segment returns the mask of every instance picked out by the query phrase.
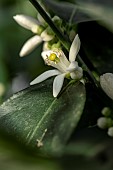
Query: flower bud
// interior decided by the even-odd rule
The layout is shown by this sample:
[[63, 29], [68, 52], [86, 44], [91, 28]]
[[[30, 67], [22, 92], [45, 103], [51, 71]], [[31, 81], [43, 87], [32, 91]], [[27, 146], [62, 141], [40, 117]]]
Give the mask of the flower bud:
[[104, 117], [109, 117], [111, 115], [111, 111], [110, 108], [106, 107], [104, 107], [101, 112], [102, 112], [102, 115], [106, 116]]
[[53, 39], [54, 37], [54, 35], [50, 35], [48, 32], [48, 29], [45, 29], [41, 34], [41, 39], [42, 37], [43, 41], [49, 41]]
[[100, 84], [104, 92], [113, 100], [113, 74], [111, 73], [106, 73], [101, 76], [100, 77]]
[[111, 125], [112, 127], [112, 119], [111, 118], [101, 117], [97, 120], [97, 126], [101, 128], [101, 129], [105, 129], [110, 127]]
[[42, 42], [42, 38], [40, 36], [36, 35], [34, 36], [28, 40], [26, 42], [23, 46], [21, 50], [19, 56], [20, 54], [20, 57], [26, 56], [27, 55], [31, 52]]
[[34, 19], [33, 17], [21, 14], [19, 15], [17, 15], [13, 17], [16, 22], [21, 26], [25, 28], [34, 32], [35, 33], [37, 33], [37, 26], [40, 25], [40, 24], [37, 19]]
[[0, 83], [0, 96], [4, 96], [3, 95], [5, 91], [5, 87], [3, 83]]
[[108, 135], [111, 137], [113, 137], [113, 127], [110, 127], [108, 130]]

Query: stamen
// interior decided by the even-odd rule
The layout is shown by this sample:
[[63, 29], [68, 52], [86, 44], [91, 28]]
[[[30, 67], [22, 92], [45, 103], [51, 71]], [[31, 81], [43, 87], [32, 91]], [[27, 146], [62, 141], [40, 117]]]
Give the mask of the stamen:
[[56, 60], [57, 56], [55, 53], [51, 53], [49, 57], [49, 60], [54, 61]]
[[49, 60], [54, 62], [56, 65], [59, 61], [60, 63], [60, 60], [58, 56], [54, 53], [51, 53], [49, 57], [48, 58]]

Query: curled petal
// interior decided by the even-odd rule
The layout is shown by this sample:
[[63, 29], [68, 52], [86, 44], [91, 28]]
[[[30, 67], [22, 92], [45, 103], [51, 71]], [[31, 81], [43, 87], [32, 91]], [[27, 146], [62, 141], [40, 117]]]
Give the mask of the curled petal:
[[28, 40], [27, 41], [23, 46], [20, 52], [20, 57], [22, 57], [29, 54], [31, 52], [42, 42], [42, 38], [40, 36], [36, 35], [34, 36]]
[[45, 41], [49, 41], [53, 39], [54, 37], [54, 35], [49, 35], [47, 32], [47, 30], [44, 30], [41, 34], [41, 36], [44, 42]]
[[41, 82], [45, 80], [50, 77], [61, 74], [58, 70], [51, 70], [47, 71], [43, 73], [40, 75], [29, 84], [32, 85], [33, 85]]
[[35, 29], [33, 28], [39, 25], [39, 24], [38, 20], [30, 16], [25, 15], [21, 14], [22, 15], [17, 15], [13, 17], [16, 22], [23, 27], [29, 30], [33, 31]]
[[75, 60], [80, 48], [80, 40], [78, 34], [77, 34], [74, 39], [70, 48], [69, 57], [69, 61], [71, 62], [75, 61]]
[[77, 70], [70, 73], [71, 78], [76, 80], [80, 80], [83, 76], [83, 71], [81, 67], [77, 67], [79, 68]]
[[58, 96], [59, 92], [60, 92], [63, 85], [64, 79], [66, 74], [64, 73], [65, 74], [61, 74], [55, 77], [53, 84], [53, 96], [56, 97]]
[[101, 76], [100, 77], [100, 84], [104, 92], [113, 100], [113, 74], [111, 73], [106, 73]]
[[73, 62], [72, 61], [67, 69], [67, 71], [71, 72], [77, 69], [78, 69], [78, 62], [74, 61]]

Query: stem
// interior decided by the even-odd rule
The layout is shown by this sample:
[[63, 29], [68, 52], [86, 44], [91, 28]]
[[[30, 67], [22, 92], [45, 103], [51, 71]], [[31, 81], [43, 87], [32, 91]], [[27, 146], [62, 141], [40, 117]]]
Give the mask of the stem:
[[99, 83], [95, 78], [92, 73], [82, 59], [78, 54], [77, 58], [78, 56], [78, 60], [82, 65], [85, 71], [86, 70], [88, 74], [89, 75], [92, 82], [94, 82], [94, 83], [98, 88], [100, 86]]
[[32, 4], [38, 11], [40, 14], [52, 29], [59, 39], [64, 46], [67, 50], [68, 52], [70, 48], [70, 46], [71, 44], [67, 38], [67, 37], [64, 36], [61, 32], [52, 21], [51, 19], [47, 14], [36, 0], [29, 0]]

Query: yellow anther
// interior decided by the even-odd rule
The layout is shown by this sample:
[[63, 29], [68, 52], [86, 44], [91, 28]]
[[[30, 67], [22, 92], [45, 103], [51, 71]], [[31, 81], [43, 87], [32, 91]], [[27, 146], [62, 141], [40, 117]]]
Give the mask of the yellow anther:
[[49, 60], [54, 61], [56, 60], [57, 56], [55, 53], [52, 53], [51, 55], [50, 53]]

